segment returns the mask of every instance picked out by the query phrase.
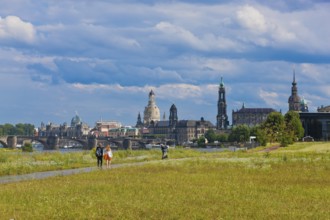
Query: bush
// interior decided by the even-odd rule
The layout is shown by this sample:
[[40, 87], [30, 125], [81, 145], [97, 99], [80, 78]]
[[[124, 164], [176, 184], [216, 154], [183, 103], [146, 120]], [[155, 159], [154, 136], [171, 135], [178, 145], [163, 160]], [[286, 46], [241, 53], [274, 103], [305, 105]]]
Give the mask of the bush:
[[25, 143], [23, 147], [22, 145], [22, 151], [25, 152], [33, 152], [33, 148], [32, 143]]

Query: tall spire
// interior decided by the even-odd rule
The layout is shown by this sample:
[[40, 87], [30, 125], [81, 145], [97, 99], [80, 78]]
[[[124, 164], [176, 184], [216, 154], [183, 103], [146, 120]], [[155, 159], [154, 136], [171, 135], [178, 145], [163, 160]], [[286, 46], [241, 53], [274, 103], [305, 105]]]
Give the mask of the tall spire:
[[227, 113], [227, 106], [226, 102], [225, 89], [223, 81], [223, 79], [221, 76], [221, 80], [218, 93], [219, 94], [218, 101], [218, 113], [216, 119], [217, 117], [217, 129], [227, 129], [228, 124], [229, 125]]
[[223, 78], [222, 76], [221, 78], [220, 87], [224, 87]]
[[300, 111], [300, 101], [301, 101], [299, 96], [298, 95], [298, 90], [296, 81], [295, 76], [295, 69], [293, 69], [293, 79], [291, 91], [291, 95], [288, 100], [289, 107], [289, 111]]

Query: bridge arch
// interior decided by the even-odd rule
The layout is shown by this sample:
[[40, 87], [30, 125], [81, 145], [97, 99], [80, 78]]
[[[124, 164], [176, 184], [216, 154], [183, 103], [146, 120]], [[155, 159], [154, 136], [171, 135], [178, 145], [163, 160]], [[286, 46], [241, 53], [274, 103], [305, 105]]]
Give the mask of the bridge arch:
[[0, 139], [0, 143], [3, 147], [4, 148], [8, 148], [8, 147], [7, 143]]

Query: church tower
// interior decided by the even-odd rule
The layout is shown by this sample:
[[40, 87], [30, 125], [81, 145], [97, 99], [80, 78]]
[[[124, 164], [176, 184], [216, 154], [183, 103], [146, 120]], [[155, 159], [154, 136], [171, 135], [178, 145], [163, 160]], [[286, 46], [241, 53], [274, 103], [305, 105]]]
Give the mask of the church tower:
[[139, 127], [137, 128], [142, 127], [143, 127], [143, 124], [141, 118], [140, 112], [139, 112], [137, 120], [136, 127]]
[[145, 108], [144, 113], [144, 118], [143, 122], [145, 125], [149, 125], [151, 121], [155, 122], [160, 121], [160, 111], [156, 104], [155, 99], [155, 94], [152, 89], [149, 94], [149, 99], [148, 104]]
[[301, 100], [300, 109], [301, 112], [309, 112], [308, 108], [308, 104], [306, 100], [305, 101], [304, 96]]
[[295, 70], [293, 73], [293, 79], [291, 91], [291, 95], [288, 100], [289, 107], [289, 111], [300, 111], [301, 107], [301, 100], [299, 96], [298, 97], [298, 93], [297, 84], [295, 78]]
[[227, 127], [229, 124], [227, 113], [227, 107], [225, 93], [225, 88], [222, 77], [221, 76], [221, 80], [219, 88], [218, 108], [217, 121], [217, 129], [219, 130], [223, 129], [227, 129]]
[[173, 128], [175, 127], [178, 121], [177, 110], [176, 106], [173, 103], [170, 109], [169, 124], [170, 127]]

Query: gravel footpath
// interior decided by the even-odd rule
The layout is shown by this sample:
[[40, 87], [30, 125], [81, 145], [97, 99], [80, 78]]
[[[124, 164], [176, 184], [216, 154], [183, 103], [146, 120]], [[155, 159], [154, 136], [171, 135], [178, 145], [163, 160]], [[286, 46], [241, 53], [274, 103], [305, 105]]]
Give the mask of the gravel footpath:
[[[17, 175], [1, 176], [0, 179], [0, 184], [10, 183], [17, 182], [25, 180], [42, 179], [55, 176], [64, 176], [94, 171], [99, 170], [99, 168], [95, 167], [88, 167], [84, 168], [81, 168], [64, 170], [48, 171], [31, 173], [29, 174]], [[110, 166], [112, 167], [110, 168], [114, 168], [122, 166], [122, 164], [115, 164]], [[108, 169], [104, 167], [103, 167], [103, 169]]]

